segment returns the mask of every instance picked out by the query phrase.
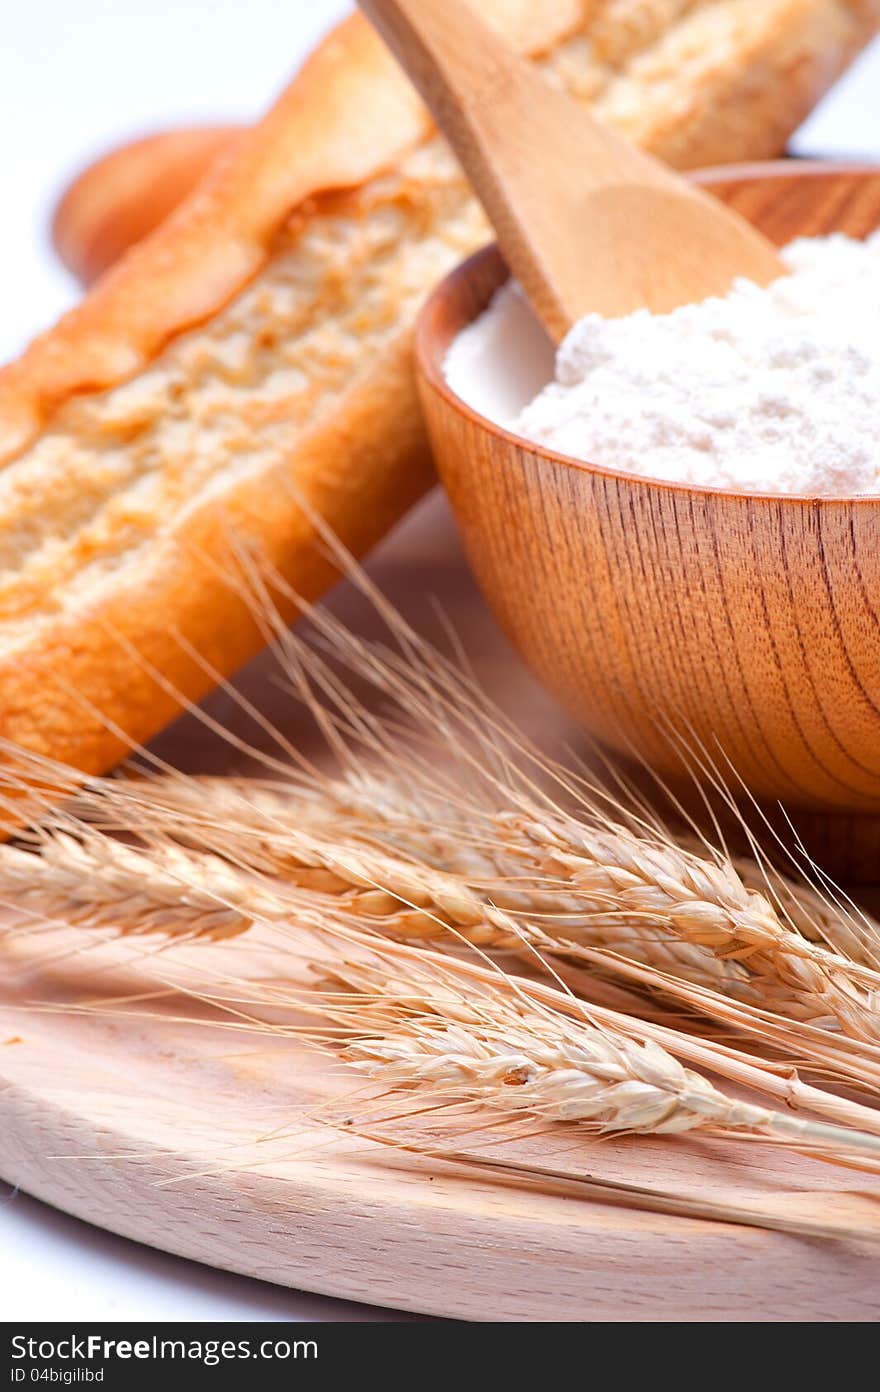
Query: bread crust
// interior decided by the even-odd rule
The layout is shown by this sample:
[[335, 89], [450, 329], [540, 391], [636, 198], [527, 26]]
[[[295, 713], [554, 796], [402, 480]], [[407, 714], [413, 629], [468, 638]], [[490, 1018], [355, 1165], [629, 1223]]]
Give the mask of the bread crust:
[[160, 225], [191, 191], [220, 153], [229, 148], [240, 129], [228, 125], [166, 131], [146, 136], [109, 152], [85, 169], [63, 194], [52, 217], [52, 242], [62, 262], [85, 285], [91, 284], [130, 247], [138, 242]]
[[[172, 719], [183, 699], [198, 699], [212, 684], [211, 669], [229, 674], [262, 645], [263, 636], [230, 572], [232, 540], [263, 558], [309, 599], [321, 593], [335, 577], [306, 513], [318, 512], [356, 555], [371, 547], [431, 483], [432, 472], [414, 389], [411, 360], [413, 289], [383, 241], [373, 257], [391, 318], [386, 332], [370, 321], [378, 347], [317, 405], [303, 388], [271, 405], [271, 368], [262, 368], [260, 400], [246, 416], [246, 449], [261, 462], [237, 473], [234, 458], [214, 490], [203, 482], [167, 516], [160, 512], [127, 549], [110, 537], [98, 581], [77, 587], [60, 567], [52, 578], [54, 490], [45, 490], [42, 572], [32, 566], [34, 514], [23, 510], [22, 559], [9, 567], [4, 611], [11, 636], [0, 654], [0, 732], [5, 738], [90, 772], [101, 771]], [[116, 385], [145, 383], [181, 344], [192, 359], [219, 319], [280, 263], [279, 237], [290, 224], [321, 234], [328, 217], [344, 220], [346, 257], [366, 238], [374, 184], [380, 221], [401, 209], [426, 249], [418, 266], [444, 267], [487, 235], [471, 205], [458, 210], [457, 175], [448, 171], [423, 108], [367, 25], [356, 14], [326, 39], [265, 119], [226, 150], [199, 186], [158, 230], [126, 254], [77, 307], [0, 374], [0, 452], [19, 493], [42, 486], [47, 451], [63, 481], [65, 449], [98, 438], [95, 491], [141, 447], [132, 410], [111, 428], [85, 408], [112, 402]], [[627, 13], [656, 19], [660, 30], [648, 48], [596, 66], [604, 85], [597, 107], [650, 147], [681, 166], [773, 153], [806, 108], [878, 26], [880, 2], [859, 5], [830, 0], [776, 0], [756, 8], [735, 0], [705, 0], [695, 8], [724, 21], [725, 44], [699, 46], [687, 0], [593, 0], [490, 0], [487, 18], [549, 66], [576, 60], [580, 45], [595, 43], [597, 15], [617, 27], [623, 56]], [[343, 323], [338, 342], [349, 350], [357, 308], [345, 303], [346, 260], [328, 241], [326, 281], [318, 287]], [[90, 577], [99, 528], [77, 530], [71, 522], [67, 551]], [[439, 230], [427, 190], [448, 188], [452, 210]], [[429, 171], [409, 180], [406, 160], [427, 149]], [[173, 475], [186, 472], [191, 444], [169, 463], [167, 441], [162, 460]], [[296, 263], [291, 288], [285, 280], [275, 294], [298, 313]], [[124, 531], [132, 519], [111, 510], [103, 529]], [[336, 340], [325, 353], [326, 376], [332, 376]], [[628, 81], [644, 100], [627, 107]], [[302, 414], [302, 430], [290, 435], [293, 412]], [[136, 487], [150, 486], [144, 463]]]
[[319, 190], [358, 186], [419, 141], [429, 128], [425, 110], [373, 32], [357, 13], [333, 31], [312, 55], [269, 113], [214, 165], [193, 193], [156, 232], [133, 248], [77, 306], [0, 373], [0, 463], [21, 452], [65, 400], [78, 393], [98, 391], [134, 375], [148, 364], [171, 338], [210, 318], [256, 275], [267, 258], [272, 237], [290, 212]]

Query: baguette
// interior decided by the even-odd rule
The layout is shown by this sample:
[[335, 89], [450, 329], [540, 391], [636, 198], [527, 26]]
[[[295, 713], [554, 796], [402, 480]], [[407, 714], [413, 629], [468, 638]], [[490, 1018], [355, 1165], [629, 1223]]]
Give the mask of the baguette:
[[[367, 25], [355, 14], [324, 42], [263, 121], [236, 140], [174, 213], [102, 278], [80, 305], [0, 374], [0, 548], [0, 735], [90, 773], [105, 769], [211, 686], [210, 669], [231, 673], [262, 644], [260, 629], [228, 573], [231, 537], [281, 572], [297, 592], [314, 598], [336, 577], [306, 514], [319, 513], [356, 555], [371, 547], [430, 484], [433, 476], [414, 390], [410, 329], [422, 296], [435, 280], [488, 237], [487, 224], [419, 101]], [[642, 144], [681, 167], [775, 153], [821, 92], [879, 25], [880, 0], [490, 0], [482, 0], [485, 16], [560, 83]]]

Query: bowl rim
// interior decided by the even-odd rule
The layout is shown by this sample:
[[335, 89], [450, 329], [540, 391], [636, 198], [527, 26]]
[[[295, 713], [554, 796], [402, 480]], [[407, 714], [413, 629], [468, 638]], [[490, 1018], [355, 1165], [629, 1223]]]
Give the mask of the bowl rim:
[[[440, 305], [447, 300], [453, 286], [471, 279], [479, 265], [496, 258], [507, 269], [497, 243], [493, 241], [466, 258], [441, 279], [421, 306], [415, 323], [415, 354], [418, 375], [459, 414], [500, 441], [554, 465], [633, 486], [641, 486], [687, 497], [696, 494], [743, 503], [767, 503], [815, 508], [819, 505], [870, 508], [880, 506], [880, 492], [855, 494], [795, 493], [747, 491], [652, 477], [576, 458], [520, 436], [480, 413], [450, 388], [443, 371], [443, 357], [439, 352], [432, 324]], [[793, 181], [837, 174], [880, 179], [880, 161], [779, 159], [760, 162], [747, 162], [713, 166], [687, 172], [685, 177], [710, 188], [716, 184], [746, 182], [781, 177]]]

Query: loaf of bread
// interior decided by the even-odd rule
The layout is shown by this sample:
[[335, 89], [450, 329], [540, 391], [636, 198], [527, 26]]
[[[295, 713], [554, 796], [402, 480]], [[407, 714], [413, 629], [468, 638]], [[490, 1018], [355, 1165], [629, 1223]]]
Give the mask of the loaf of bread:
[[[244, 550], [280, 571], [298, 593], [316, 597], [335, 576], [308, 516], [318, 512], [355, 553], [364, 553], [427, 488], [433, 476], [415, 395], [410, 328], [423, 295], [442, 274], [489, 237], [485, 220], [418, 100], [368, 26], [355, 15], [326, 40], [262, 122], [235, 141], [178, 209], [102, 278], [79, 306], [0, 374], [0, 644], [0, 735], [88, 771], [100, 771], [167, 723], [184, 698], [195, 699], [257, 649], [262, 634], [231, 572]], [[831, 81], [879, 25], [880, 0], [482, 0], [481, 12], [565, 88], [635, 140], [680, 167], [774, 154]]]

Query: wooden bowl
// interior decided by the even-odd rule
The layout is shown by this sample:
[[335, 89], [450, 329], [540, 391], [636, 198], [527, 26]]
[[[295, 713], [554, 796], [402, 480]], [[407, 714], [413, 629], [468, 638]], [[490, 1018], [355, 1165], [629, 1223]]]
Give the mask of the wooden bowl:
[[[465, 263], [439, 286], [422, 311], [417, 334], [420, 388], [439, 471], [448, 491], [476, 578], [501, 624], [541, 680], [602, 741], [624, 754], [635, 751], [667, 776], [682, 772], [675, 734], [735, 768], [748, 790], [767, 805], [781, 801], [839, 870], [854, 878], [880, 880], [880, 499], [753, 495], [657, 481], [574, 460], [523, 440], [478, 415], [448, 388], [442, 372], [451, 339], [480, 313], [508, 273], [497, 250], [490, 247]], [[880, 224], [880, 168], [790, 163], [712, 170], [697, 177], [781, 246], [795, 237], [841, 231], [863, 238]]]

